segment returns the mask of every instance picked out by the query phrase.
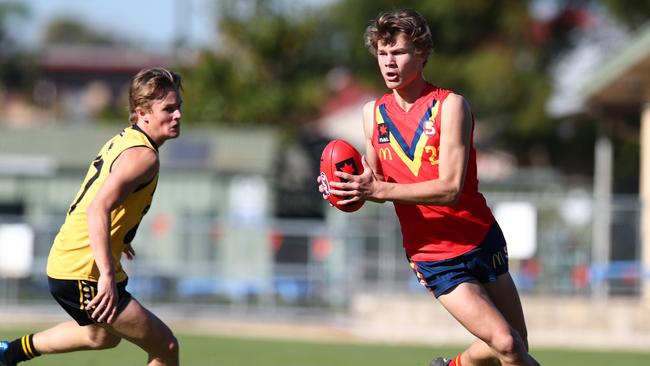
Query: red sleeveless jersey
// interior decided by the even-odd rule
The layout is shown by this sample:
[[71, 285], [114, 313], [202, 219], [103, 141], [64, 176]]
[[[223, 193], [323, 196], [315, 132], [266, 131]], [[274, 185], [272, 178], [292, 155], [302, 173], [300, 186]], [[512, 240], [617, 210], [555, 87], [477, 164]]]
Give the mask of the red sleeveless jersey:
[[[398, 105], [392, 93], [386, 94], [375, 102], [374, 119], [375, 121], [372, 140], [385, 180], [391, 182], [406, 184], [438, 179], [439, 175], [438, 162], [440, 158], [441, 110], [446, 98], [451, 92], [428, 84], [422, 95], [407, 113]], [[465, 253], [480, 245], [495, 220], [483, 196], [478, 190], [476, 154], [471, 136], [469, 157], [463, 190], [458, 203], [454, 207], [393, 203], [400, 222], [404, 246], [407, 255], [411, 260], [424, 261], [435, 261], [452, 258]]]

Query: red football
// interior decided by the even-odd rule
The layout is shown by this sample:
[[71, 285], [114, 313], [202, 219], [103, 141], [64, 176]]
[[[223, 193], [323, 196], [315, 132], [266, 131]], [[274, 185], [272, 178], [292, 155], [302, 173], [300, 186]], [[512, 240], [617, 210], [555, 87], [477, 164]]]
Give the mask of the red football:
[[336, 171], [341, 171], [355, 175], [359, 175], [363, 173], [362, 158], [360, 154], [352, 145], [345, 141], [340, 139], [336, 139], [329, 142], [324, 149], [321, 156], [320, 165], [320, 174], [322, 183], [325, 188], [324, 194], [328, 197], [329, 202], [337, 208], [346, 212], [352, 212], [357, 210], [362, 207], [365, 201], [359, 201], [351, 204], [340, 206], [336, 203], [344, 198], [329, 193], [330, 189], [329, 183], [343, 181], [333, 173]]

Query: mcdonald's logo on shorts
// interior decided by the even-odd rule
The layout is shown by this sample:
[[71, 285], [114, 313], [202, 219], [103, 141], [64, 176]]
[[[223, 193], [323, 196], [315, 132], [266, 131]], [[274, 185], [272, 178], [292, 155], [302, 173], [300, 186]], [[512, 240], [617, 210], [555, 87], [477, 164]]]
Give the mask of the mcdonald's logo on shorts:
[[493, 268], [496, 269], [501, 266], [505, 264], [505, 260], [503, 255], [501, 252], [497, 252], [492, 255], [492, 260]]
[[392, 153], [390, 149], [388, 148], [380, 148], [379, 151], [379, 155], [382, 160], [392, 160]]

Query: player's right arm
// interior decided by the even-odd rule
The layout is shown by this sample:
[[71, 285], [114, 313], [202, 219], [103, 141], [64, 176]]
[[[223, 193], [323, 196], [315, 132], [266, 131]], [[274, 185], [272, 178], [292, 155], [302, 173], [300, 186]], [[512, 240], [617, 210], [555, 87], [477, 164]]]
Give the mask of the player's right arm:
[[[385, 181], [377, 153], [372, 143], [373, 134], [375, 126], [375, 121], [374, 117], [376, 101], [373, 100], [365, 104], [363, 108], [363, 125], [365, 141], [365, 155], [362, 160], [364, 167], [364, 175], [369, 171], [373, 181]], [[376, 199], [370, 199], [375, 202], [382, 203], [386, 201], [384, 200], [374, 198]]]
[[97, 296], [87, 305], [87, 309], [96, 308], [91, 316], [101, 322], [105, 321], [111, 323], [116, 315], [117, 299], [117, 290], [115, 280], [115, 265], [110, 245], [111, 211], [119, 206], [129, 194], [135, 191], [137, 187], [153, 178], [158, 170], [158, 156], [153, 150], [143, 147], [134, 147], [124, 151], [113, 163], [110, 173], [87, 208], [87, 219], [90, 244], [94, 259], [100, 273]]
[[[353, 203], [361, 199], [367, 199], [374, 202], [382, 203], [386, 200], [367, 195], [363, 198], [359, 194], [359, 192], [369, 190], [369, 187], [379, 182], [383, 182], [384, 178], [377, 154], [372, 143], [372, 138], [374, 130], [374, 120], [373, 116], [375, 105], [375, 100], [365, 104], [363, 108], [363, 124], [366, 156], [361, 159], [365, 171], [360, 175], [356, 176], [348, 175], [347, 179], [355, 176], [355, 182], [358, 182], [359, 188], [353, 191], [342, 191], [341, 188], [347, 183], [335, 182], [330, 182], [330, 193], [346, 197], [346, 199], [338, 202], [339, 206]], [[318, 178], [320, 192], [323, 193], [324, 189]], [[341, 172], [336, 172], [337, 176], [341, 177]], [[324, 193], [322, 198], [327, 199]]]
[[373, 145], [372, 140], [375, 122], [373, 116], [375, 105], [375, 101], [372, 101], [365, 104], [363, 108], [363, 125], [365, 140], [365, 159], [372, 171], [376, 179], [380, 181], [384, 181], [383, 173], [380, 166], [378, 157]]

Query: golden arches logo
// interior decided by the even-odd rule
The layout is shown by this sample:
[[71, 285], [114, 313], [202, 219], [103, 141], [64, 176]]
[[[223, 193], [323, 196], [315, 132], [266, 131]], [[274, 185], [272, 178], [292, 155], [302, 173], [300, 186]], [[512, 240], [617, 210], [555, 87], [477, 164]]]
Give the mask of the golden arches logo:
[[502, 266], [505, 262], [505, 260], [503, 254], [500, 252], [496, 253], [495, 252], [492, 256], [493, 268], [496, 269], [498, 264], [498, 266]]
[[388, 148], [380, 148], [379, 151], [379, 156], [380, 156], [382, 160], [387, 160], [388, 157], [388, 160], [393, 160], [392, 153], [390, 149]]

